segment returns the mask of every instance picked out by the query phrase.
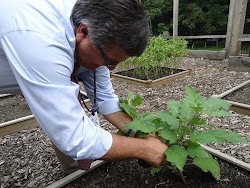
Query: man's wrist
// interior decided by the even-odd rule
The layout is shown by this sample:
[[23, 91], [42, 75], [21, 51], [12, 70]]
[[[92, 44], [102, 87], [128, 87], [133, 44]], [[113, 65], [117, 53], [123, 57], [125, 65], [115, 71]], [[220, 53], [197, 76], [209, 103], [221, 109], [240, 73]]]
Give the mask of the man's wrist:
[[126, 136], [131, 137], [135, 137], [138, 131], [135, 131], [131, 129], [129, 129], [126, 135]]

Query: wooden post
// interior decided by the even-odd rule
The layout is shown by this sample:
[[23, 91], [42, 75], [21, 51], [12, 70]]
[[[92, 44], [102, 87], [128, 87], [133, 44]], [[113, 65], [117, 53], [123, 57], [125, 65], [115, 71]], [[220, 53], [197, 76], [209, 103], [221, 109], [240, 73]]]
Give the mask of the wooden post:
[[241, 38], [243, 34], [244, 30], [245, 20], [246, 15], [247, 7], [248, 0], [241, 0], [243, 1], [242, 3], [241, 12], [241, 16], [240, 20], [241, 18], [240, 22], [239, 33], [239, 37]]
[[240, 12], [241, 8], [242, 0], [237, 0], [236, 2], [234, 18], [233, 26], [232, 31], [232, 38], [231, 45], [230, 56], [236, 56], [236, 52], [237, 48], [239, 33], [240, 21], [241, 15], [240, 17], [241, 10]]
[[226, 41], [225, 45], [226, 57], [228, 60], [230, 53], [231, 49], [232, 33], [234, 18], [235, 10], [236, 0], [230, 0], [230, 5], [229, 10], [228, 21], [227, 28]]
[[237, 43], [236, 52], [236, 56], [240, 56], [241, 48], [241, 41], [238, 41]]
[[[244, 27], [244, 23], [241, 22], [245, 22], [245, 15], [247, 0], [239, 0], [237, 1], [236, 1], [235, 18], [233, 26], [233, 31], [232, 44], [230, 54], [230, 56], [236, 56], [237, 54], [238, 38], [242, 36]], [[244, 19], [243, 17], [244, 15]]]
[[178, 25], [179, 9], [179, 0], [174, 0], [173, 4], [174, 3], [173, 7], [174, 5], [173, 14], [173, 38], [177, 38], [178, 36]]
[[[247, 6], [247, 0], [242, 0], [243, 2], [242, 1], [241, 13], [240, 24], [238, 38], [242, 38], [242, 37], [244, 30], [245, 21]], [[238, 56], [240, 55], [241, 47], [241, 41], [238, 41], [237, 46], [236, 55]]]

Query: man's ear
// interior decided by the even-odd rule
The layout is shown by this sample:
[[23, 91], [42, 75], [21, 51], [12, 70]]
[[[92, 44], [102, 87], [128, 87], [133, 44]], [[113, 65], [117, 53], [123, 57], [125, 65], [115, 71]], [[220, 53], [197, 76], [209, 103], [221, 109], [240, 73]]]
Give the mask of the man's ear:
[[75, 34], [76, 38], [76, 42], [79, 43], [85, 38], [88, 37], [88, 29], [86, 25], [82, 24], [81, 24], [77, 27], [76, 28]]

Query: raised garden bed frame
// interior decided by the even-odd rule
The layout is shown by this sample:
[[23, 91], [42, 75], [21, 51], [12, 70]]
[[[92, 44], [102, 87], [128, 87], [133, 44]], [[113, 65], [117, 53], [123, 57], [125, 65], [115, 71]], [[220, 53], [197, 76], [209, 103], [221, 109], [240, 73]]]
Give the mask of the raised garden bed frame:
[[[25, 117], [24, 117], [13, 120], [3, 123], [0, 124], [0, 137], [1, 137], [15, 133], [16, 133], [23, 130], [28, 130], [39, 127], [39, 125], [34, 116], [35, 115], [30, 115]], [[85, 99], [84, 101], [88, 108], [90, 108], [90, 99]], [[81, 91], [80, 91], [83, 96], [87, 98], [87, 94], [85, 92]], [[11, 96], [8, 94], [3, 94], [5, 95], [0, 95], [0, 97], [4, 97]]]
[[[227, 100], [228, 102], [232, 104], [230, 108], [232, 110], [238, 113], [244, 114], [250, 116], [250, 105], [246, 104], [244, 104], [232, 101]], [[218, 98], [222, 98], [231, 93], [232, 93], [237, 90], [245, 86], [250, 83], [250, 80], [249, 80], [245, 82], [225, 92], [219, 95], [213, 95], [212, 97]]]
[[121, 81], [124, 81], [134, 85], [145, 86], [143, 87], [151, 88], [164, 84], [165, 84], [173, 80], [181, 78], [185, 76], [190, 76], [191, 74], [192, 69], [187, 69], [189, 70], [183, 69], [179, 69], [177, 70], [182, 70], [181, 72], [168, 76], [164, 77], [154, 80], [143, 80], [126, 76], [121, 75], [117, 73], [112, 73], [111, 71], [111, 77]]

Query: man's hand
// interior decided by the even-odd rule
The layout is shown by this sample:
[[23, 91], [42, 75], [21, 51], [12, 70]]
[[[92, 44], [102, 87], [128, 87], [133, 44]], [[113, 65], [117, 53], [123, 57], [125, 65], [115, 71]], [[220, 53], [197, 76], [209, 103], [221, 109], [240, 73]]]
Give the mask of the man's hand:
[[112, 146], [110, 149], [101, 159], [106, 160], [114, 160], [135, 159], [141, 159], [145, 161], [151, 165], [155, 167], [158, 167], [165, 162], [165, 151], [168, 147], [158, 139], [153, 137], [150, 137], [145, 139], [137, 138], [133, 138], [112, 134], [113, 138], [113, 141]]
[[[100, 159], [111, 160], [134, 159], [138, 159], [146, 161], [149, 164], [155, 167], [159, 167], [163, 163], [165, 162], [165, 151], [168, 147], [163, 143], [164, 139], [152, 133], [145, 138], [138, 138], [139, 135], [137, 134], [136, 138], [130, 138], [113, 134], [113, 143], [111, 148], [109, 152]], [[111, 114], [103, 116], [111, 123], [126, 134], [128, 130], [123, 130], [123, 127], [128, 123], [130, 123], [133, 119], [124, 111], [121, 111]]]
[[161, 141], [157, 138], [151, 137], [149, 137], [145, 139], [147, 142], [148, 152], [146, 152], [146, 154], [143, 160], [144, 160], [149, 164], [155, 167], [158, 167], [165, 162], [165, 156], [166, 158], [165, 151], [167, 149], [168, 149], [167, 145], [166, 145]]

